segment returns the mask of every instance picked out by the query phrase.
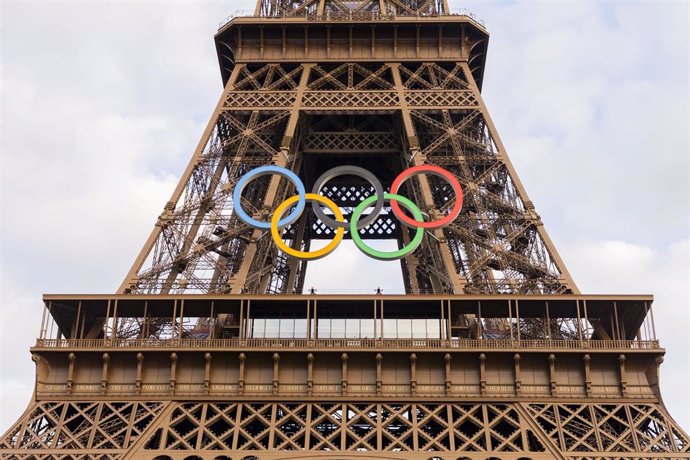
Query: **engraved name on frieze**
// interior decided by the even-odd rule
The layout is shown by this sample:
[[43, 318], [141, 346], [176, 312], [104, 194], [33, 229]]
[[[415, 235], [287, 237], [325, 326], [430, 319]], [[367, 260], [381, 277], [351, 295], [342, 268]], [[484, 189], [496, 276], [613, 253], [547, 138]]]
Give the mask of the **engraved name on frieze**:
[[245, 390], [248, 391], [272, 391], [273, 387], [272, 385], [252, 384], [249, 384], [245, 385]]

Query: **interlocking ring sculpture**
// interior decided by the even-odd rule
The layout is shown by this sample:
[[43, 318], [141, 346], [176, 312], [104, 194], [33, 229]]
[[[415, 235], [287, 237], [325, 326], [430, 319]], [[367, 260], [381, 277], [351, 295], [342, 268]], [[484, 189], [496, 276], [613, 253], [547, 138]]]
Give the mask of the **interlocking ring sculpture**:
[[[390, 193], [385, 192], [381, 183], [371, 172], [356, 166], [338, 166], [327, 171], [316, 180], [312, 192], [307, 193], [304, 185], [297, 175], [290, 170], [279, 166], [270, 165], [253, 169], [240, 178], [233, 192], [235, 211], [239, 218], [253, 228], [270, 232], [275, 243], [279, 249], [289, 256], [305, 260], [315, 260], [326, 256], [336, 249], [344, 237], [345, 230], [348, 229], [357, 248], [365, 254], [375, 259], [385, 261], [398, 260], [414, 252], [422, 242], [425, 230], [436, 230], [448, 225], [458, 217], [463, 203], [463, 189], [453, 174], [442, 168], [432, 165], [422, 165], [409, 168], [396, 177], [392, 184]], [[450, 184], [455, 194], [456, 200], [449, 212], [442, 218], [426, 222], [421, 211], [414, 202], [398, 193], [404, 182], [413, 177], [425, 173], [442, 178]], [[241, 206], [241, 193], [253, 179], [272, 174], [277, 174], [287, 179], [295, 185], [298, 194], [285, 200], [276, 208], [270, 222], [260, 221], [249, 215]], [[416, 230], [411, 241], [401, 249], [387, 252], [373, 249], [364, 242], [358, 231], [376, 220], [385, 206], [385, 201], [389, 201], [392, 212], [405, 226]], [[313, 211], [320, 221], [335, 230], [335, 235], [331, 242], [321, 249], [313, 251], [300, 251], [290, 247], [282, 239], [280, 231], [299, 219], [306, 207], [307, 202], [311, 202]], [[353, 211], [350, 222], [346, 222], [338, 205], [328, 198], [320, 194], [321, 190], [326, 183], [337, 176], [352, 175], [362, 178], [371, 184], [376, 193], [364, 199]], [[373, 205], [373, 209], [368, 215], [362, 218], [364, 211]], [[323, 205], [333, 213], [333, 218], [324, 212]], [[413, 217], [408, 216], [401, 208], [402, 205]], [[293, 210], [285, 217], [286, 212], [294, 206]]]

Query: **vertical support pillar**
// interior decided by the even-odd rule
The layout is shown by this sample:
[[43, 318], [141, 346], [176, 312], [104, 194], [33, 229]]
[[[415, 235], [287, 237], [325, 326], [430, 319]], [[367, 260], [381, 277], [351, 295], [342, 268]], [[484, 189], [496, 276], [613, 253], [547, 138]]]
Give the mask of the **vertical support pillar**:
[[615, 335], [615, 339], [619, 340], [623, 340], [625, 338], [621, 335], [619, 317], [618, 313], [617, 304], [616, 300], [613, 302], [614, 312], [614, 319], [612, 328], [612, 335], [616, 334]]
[[74, 369], [76, 358], [76, 357], [74, 353], [69, 353], [68, 357], [68, 361], [67, 384], [67, 390], [70, 395], [72, 393], [73, 377]]
[[446, 331], [448, 343], [448, 346], [450, 346], [450, 342], [452, 339], [452, 308], [451, 301], [449, 298], [446, 303], [447, 305], [447, 312]]
[[583, 357], [584, 368], [585, 378], [585, 389], [587, 397], [592, 397], [592, 386], [590, 366], [591, 364], [591, 358], [589, 354], [585, 354]]
[[487, 392], [486, 371], [486, 356], [483, 352], [479, 355], [480, 369], [480, 395], [485, 396]]
[[649, 302], [645, 302], [646, 310], [647, 310], [651, 320], [652, 328], [652, 340], [655, 341], [657, 340], [656, 330], [654, 316], [653, 309]]
[[549, 340], [553, 340], [551, 329], [550, 313], [549, 304], [547, 300], [545, 304], [546, 314], [547, 332], [547, 336]]
[[417, 357], [415, 353], [410, 354], [410, 390], [412, 395], [417, 395], [417, 386], [416, 369], [416, 365]]
[[521, 375], [520, 364], [521, 358], [520, 354], [516, 353], [513, 358], [514, 360], [515, 382], [514, 383], [516, 396], [521, 396]]
[[205, 363], [204, 384], [204, 390], [207, 395], [210, 393], [210, 387], [211, 381], [210, 377], [212, 357], [211, 353], [207, 352], [204, 356]]
[[170, 387], [170, 392], [174, 394], [176, 385], [176, 373], [178, 357], [176, 353], [172, 352], [170, 356], [171, 363], [170, 372], [170, 381], [169, 379]]
[[[145, 301], [144, 302], [144, 316], [143, 333], [141, 338], [148, 338], [149, 336], [150, 326], [150, 322], [148, 318], [148, 300], [147, 300]], [[83, 337], [83, 323], [82, 326], [82, 332], [81, 336]]]
[[343, 396], [347, 396], [348, 388], [348, 364], [349, 358], [347, 353], [342, 353], [341, 358], [341, 393]]
[[240, 343], [245, 339], [246, 335], [245, 333], [246, 325], [244, 306], [245, 301], [244, 299], [240, 299], [239, 313], [238, 332]]
[[72, 326], [70, 333], [70, 339], [74, 339], [77, 338], [79, 322], [80, 322], [82, 309], [82, 301], [78, 302], [77, 314]]
[[589, 328], [590, 330], [590, 324], [589, 320], [587, 304], [587, 300], [583, 300], [584, 323], [585, 327], [584, 334], [584, 339], [588, 341], [590, 340], [591, 334]]
[[239, 369], [238, 388], [238, 392], [241, 396], [244, 394], [245, 382], [245, 371], [246, 355], [243, 353], [239, 353]]
[[[508, 305], [508, 311], [510, 328], [510, 333], [511, 345], [514, 346], [514, 333], [513, 322], [512, 303], [511, 299], [507, 299]], [[518, 325], [518, 331], [519, 329], [519, 323]]]
[[107, 390], [108, 380], [108, 373], [110, 357], [108, 353], [104, 353], [102, 356], [102, 367], [101, 388], [101, 392], [105, 394]]
[[273, 363], [273, 377], [272, 386], [273, 384], [272, 393], [273, 395], [277, 395], [279, 391], [279, 368], [280, 356], [278, 353], [274, 353], [272, 357]]
[[140, 394], [142, 390], [142, 380], [143, 366], [144, 356], [141, 352], [136, 354], [137, 365], [135, 381], [135, 385], [137, 394]]
[[580, 343], [581, 348], [582, 346], [583, 339], [582, 326], [582, 320], [580, 310], [580, 301], [576, 299], [577, 324], [577, 330], [578, 336]]
[[118, 337], [118, 301], [117, 298], [114, 302], [113, 320], [113, 324], [111, 338], [112, 340], [116, 340]]
[[623, 397], [627, 397], [627, 387], [626, 364], [626, 357], [624, 354], [620, 354], [618, 358], [619, 365], [620, 379], [620, 390]]
[[376, 363], [376, 394], [381, 396], [382, 392], [382, 364], [383, 358], [381, 354], [377, 353], [375, 357]]
[[521, 342], [521, 330], [520, 317], [519, 304], [519, 300], [515, 300], [516, 321], [516, 327], [518, 344], [519, 343]]
[[557, 396], [557, 383], [555, 363], [556, 363], [556, 358], [554, 354], [550, 354], [548, 357], [549, 370], [550, 382], [550, 390], [551, 396]]
[[178, 340], [181, 341], [183, 337], [184, 317], [184, 300], [183, 298], [180, 302], [180, 308], [179, 325], [178, 336]]
[[479, 339], [483, 339], [483, 323], [482, 318], [481, 301], [477, 301], [477, 338]]
[[111, 304], [111, 300], [109, 299], [107, 303], [105, 321], [104, 334], [104, 338], [106, 342], [107, 342], [112, 334], [109, 334], [108, 328], [108, 324], [110, 319]]
[[312, 397], [313, 393], [313, 383], [314, 385], [313, 376], [313, 370], [314, 356], [312, 353], [308, 353], [307, 356], [307, 395]]
[[444, 355], [445, 373], [445, 395], [452, 395], [452, 384], [451, 365], [452, 357], [449, 352]]

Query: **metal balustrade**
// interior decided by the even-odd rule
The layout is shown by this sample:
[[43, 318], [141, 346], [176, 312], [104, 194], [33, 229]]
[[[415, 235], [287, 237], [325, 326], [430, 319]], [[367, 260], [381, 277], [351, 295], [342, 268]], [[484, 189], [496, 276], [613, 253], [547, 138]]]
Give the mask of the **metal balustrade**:
[[467, 9], [461, 8], [448, 14], [432, 13], [419, 13], [415, 14], [398, 12], [399, 13], [361, 12], [326, 12], [320, 15], [305, 9], [304, 12], [291, 13], [284, 13], [281, 15], [268, 15], [264, 14], [256, 15], [254, 11], [244, 10], [237, 10], [219, 23], [218, 28], [221, 29], [233, 20], [239, 18], [274, 19], [301, 18], [314, 21], [362, 21], [387, 20], [392, 21], [401, 18], [411, 17], [418, 18], [433, 18], [453, 16], [460, 16], [469, 19], [483, 28], [486, 28], [485, 21]]
[[538, 350], [548, 349], [571, 350], [656, 350], [661, 348], [658, 340], [546, 340], [474, 339], [359, 339], [353, 338], [331, 339], [282, 338], [246, 339], [192, 339], [184, 338], [156, 339], [37, 339], [35, 348], [107, 348], [118, 349], [197, 348], [275, 349], [365, 349], [369, 350], [380, 349], [408, 349], [431, 350], [447, 349], [460, 350], [499, 350], [503, 349]]

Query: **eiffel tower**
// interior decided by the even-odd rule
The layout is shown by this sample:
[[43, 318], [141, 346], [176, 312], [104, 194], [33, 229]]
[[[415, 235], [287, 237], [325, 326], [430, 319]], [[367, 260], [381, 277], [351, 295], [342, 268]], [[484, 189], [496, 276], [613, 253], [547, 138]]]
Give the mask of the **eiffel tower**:
[[[690, 459], [690, 440], [669, 414], [660, 396], [659, 369], [665, 353], [656, 337], [650, 296], [580, 294], [545, 230], [506, 153], [480, 93], [489, 36], [482, 22], [469, 13], [452, 14], [446, 0], [258, 0], [255, 13], [223, 22], [215, 37], [224, 91], [184, 174], [116, 295], [44, 295], [45, 313], [32, 358], [36, 365], [36, 391], [25, 413], [0, 439], [0, 457], [14, 459], [278, 460], [283, 459], [493, 460]], [[279, 204], [295, 193], [295, 185], [275, 174], [249, 182], [236, 203], [232, 194], [241, 177], [255, 168], [270, 165], [290, 169], [310, 190], [324, 172], [336, 166], [357, 166], [373, 173], [387, 191], [406, 167], [442, 166], [461, 184], [464, 196], [461, 214], [449, 226], [428, 230], [416, 252], [399, 259], [406, 294], [323, 295], [303, 292], [307, 261], [280, 252], [268, 232], [248, 226], [238, 215], [238, 207], [266, 222]], [[430, 174], [412, 177], [400, 191], [416, 203], [426, 220], [442, 218], [459, 199], [447, 181]], [[278, 233], [289, 249], [309, 251], [313, 241], [337, 238], [337, 230], [316, 218], [309, 208]], [[376, 190], [355, 174], [328, 179], [319, 190], [352, 218], [352, 209]], [[360, 232], [363, 239], [394, 239], [400, 248], [410, 243], [412, 233], [387, 206]]]

